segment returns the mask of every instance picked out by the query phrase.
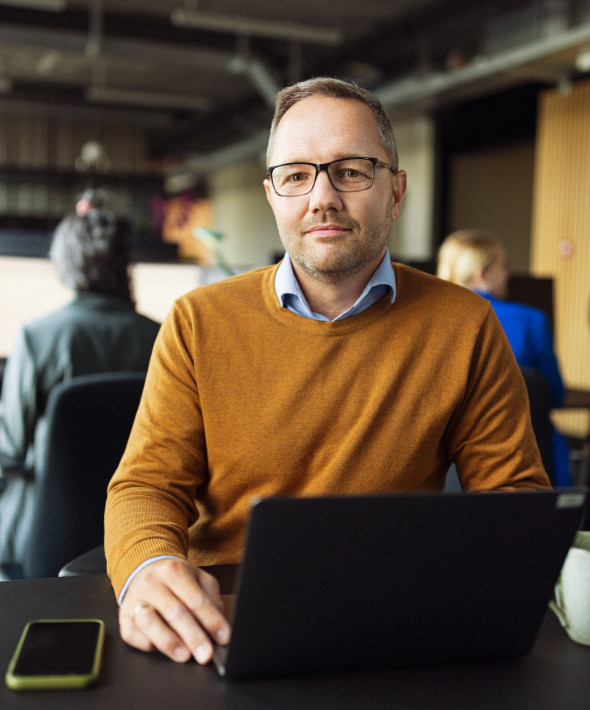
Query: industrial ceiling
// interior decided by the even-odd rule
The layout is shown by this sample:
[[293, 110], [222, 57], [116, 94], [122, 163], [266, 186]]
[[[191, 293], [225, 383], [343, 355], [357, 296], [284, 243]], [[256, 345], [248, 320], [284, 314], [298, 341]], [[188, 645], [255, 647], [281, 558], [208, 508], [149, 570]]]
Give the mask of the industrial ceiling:
[[590, 48], [590, 0], [481, 0], [474, 2], [460, 0], [250, 0], [0, 0], [0, 104], [7, 108], [57, 115], [102, 117], [106, 120], [130, 122], [148, 128], [150, 156], [175, 161], [182, 168], [199, 169], [260, 151], [265, 144], [275, 91], [294, 81], [316, 75], [331, 75], [354, 80], [376, 92], [391, 111], [428, 111], [504, 88], [533, 81], [565, 87], [589, 68], [587, 52]]

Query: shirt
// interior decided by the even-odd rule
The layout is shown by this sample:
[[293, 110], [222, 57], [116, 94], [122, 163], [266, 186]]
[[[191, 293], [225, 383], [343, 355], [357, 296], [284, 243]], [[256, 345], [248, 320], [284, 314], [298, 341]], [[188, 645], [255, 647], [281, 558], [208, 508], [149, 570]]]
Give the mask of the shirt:
[[[356, 302], [349, 308], [336, 317], [335, 321], [344, 320], [360, 313], [372, 305], [389, 292], [392, 304], [395, 300], [396, 294], [396, 283], [390, 255], [387, 249], [385, 255]], [[307, 318], [319, 321], [331, 321], [327, 316], [313, 312], [308, 304], [296, 278], [289, 255], [286, 254], [276, 273], [275, 282], [275, 291], [281, 305], [292, 312]]]

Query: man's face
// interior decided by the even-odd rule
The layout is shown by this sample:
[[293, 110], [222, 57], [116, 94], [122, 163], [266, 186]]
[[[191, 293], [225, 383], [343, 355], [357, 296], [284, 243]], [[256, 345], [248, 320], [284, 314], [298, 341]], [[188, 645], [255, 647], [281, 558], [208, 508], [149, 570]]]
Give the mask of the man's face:
[[[311, 194], [294, 197], [277, 196], [268, 178], [264, 183], [268, 200], [273, 210], [281, 239], [295, 266], [320, 281], [335, 283], [373, 263], [377, 266], [384, 253], [391, 223], [398, 216], [405, 189], [405, 172], [400, 170], [395, 176], [386, 168], [376, 167], [374, 184], [369, 190], [345, 193], [337, 191], [331, 184], [325, 171], [320, 171]], [[300, 101], [287, 111], [280, 122], [275, 135], [270, 165], [294, 162], [322, 163], [346, 157], [374, 157], [389, 163], [387, 155], [379, 140], [375, 119], [369, 107], [358, 101], [315, 96]]]

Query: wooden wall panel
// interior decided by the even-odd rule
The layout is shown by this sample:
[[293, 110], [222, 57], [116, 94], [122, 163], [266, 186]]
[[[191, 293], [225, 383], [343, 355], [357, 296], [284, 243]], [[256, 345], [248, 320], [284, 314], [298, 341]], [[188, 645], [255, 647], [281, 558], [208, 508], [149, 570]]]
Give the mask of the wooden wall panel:
[[[552, 276], [555, 282], [556, 346], [566, 385], [590, 389], [590, 80], [574, 85], [570, 94], [563, 94], [556, 90], [542, 92], [539, 105], [533, 217], [532, 272], [539, 276]], [[559, 425], [567, 431], [579, 435], [585, 434], [589, 426], [588, 415], [559, 415]]]

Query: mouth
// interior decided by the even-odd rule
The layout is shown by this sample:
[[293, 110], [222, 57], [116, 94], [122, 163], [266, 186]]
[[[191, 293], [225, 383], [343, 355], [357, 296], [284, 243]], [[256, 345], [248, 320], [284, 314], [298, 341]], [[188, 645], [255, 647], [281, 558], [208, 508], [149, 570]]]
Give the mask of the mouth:
[[322, 224], [323, 225], [316, 225], [311, 227], [304, 232], [305, 235], [315, 237], [321, 239], [330, 239], [339, 237], [349, 232], [350, 229], [341, 225], [331, 224], [326, 225]]

